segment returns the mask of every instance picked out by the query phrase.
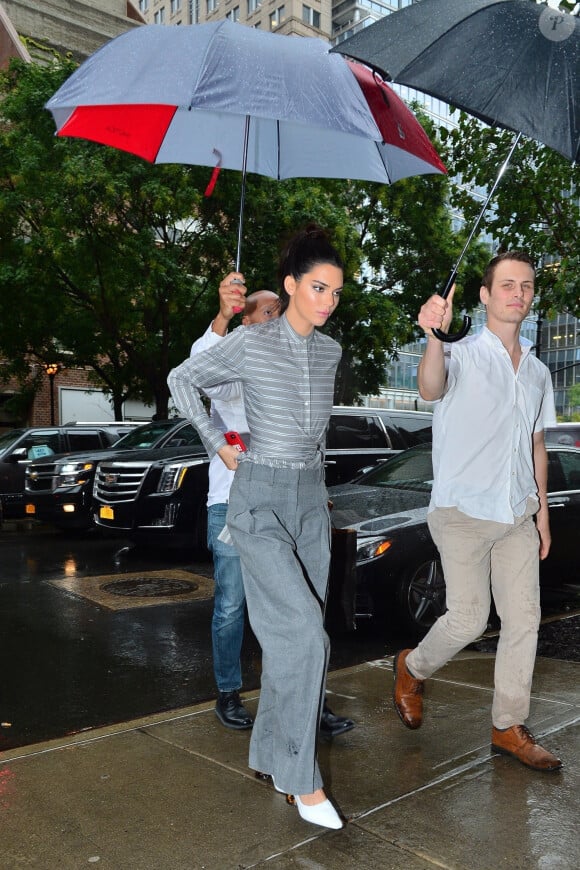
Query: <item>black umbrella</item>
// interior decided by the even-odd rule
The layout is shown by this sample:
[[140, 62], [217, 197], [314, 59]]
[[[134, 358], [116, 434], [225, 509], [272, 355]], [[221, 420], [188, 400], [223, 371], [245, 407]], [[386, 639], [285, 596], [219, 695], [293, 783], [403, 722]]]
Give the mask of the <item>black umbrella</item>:
[[[445, 298], [451, 290], [460, 263], [518, 143], [523, 134], [550, 147], [572, 161], [577, 161], [580, 153], [580, 21], [576, 16], [527, 0], [422, 0], [376, 22], [332, 49], [361, 61], [380, 72], [383, 77], [427, 93], [473, 115], [489, 125], [503, 127], [517, 133], [513, 146], [492, 187], [467, 241], [441, 295]], [[439, 330], [433, 330], [440, 340], [455, 341], [467, 333], [471, 322], [466, 316], [461, 331], [455, 335], [447, 335]]]

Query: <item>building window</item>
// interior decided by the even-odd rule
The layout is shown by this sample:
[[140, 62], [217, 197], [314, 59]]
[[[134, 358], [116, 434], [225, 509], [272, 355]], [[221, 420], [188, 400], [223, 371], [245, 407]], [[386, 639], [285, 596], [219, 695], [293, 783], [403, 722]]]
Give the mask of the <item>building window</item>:
[[215, 11], [217, 8], [217, 4], [218, 6], [217, 0], [207, 0], [207, 12], [208, 14]]
[[274, 12], [270, 14], [270, 29], [273, 30], [274, 29], [285, 20], [286, 16], [285, 10], [285, 6], [281, 4]]
[[226, 18], [233, 22], [239, 22], [240, 14], [240, 7], [236, 6], [226, 14]]
[[139, 10], [142, 14], [143, 13], [147, 12], [149, 7], [149, 0], [139, 0]]
[[157, 24], [165, 24], [165, 9], [164, 7], [154, 13], [154, 23]]
[[171, 0], [171, 13], [172, 15], [176, 13], [181, 11], [182, 5], [181, 0]]
[[316, 28], [320, 29], [320, 13], [309, 6], [303, 4], [302, 9], [302, 21]]
[[260, 5], [260, 0], [247, 0], [247, 14], [249, 15], [253, 13], [259, 9], [261, 4]]

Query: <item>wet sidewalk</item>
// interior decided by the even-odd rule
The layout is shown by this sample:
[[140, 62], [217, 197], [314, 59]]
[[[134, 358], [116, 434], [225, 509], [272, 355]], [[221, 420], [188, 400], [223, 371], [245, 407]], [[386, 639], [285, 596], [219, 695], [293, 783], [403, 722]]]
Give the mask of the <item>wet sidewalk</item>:
[[[81, 734], [71, 738], [0, 753], [0, 797], [1, 829], [0, 868], [7, 870], [22, 866], [53, 870], [94, 866], [116, 870], [228, 870], [236, 868], [301, 868], [429, 870], [448, 867], [457, 870], [576, 870], [580, 865], [580, 715], [579, 664], [543, 658], [537, 659], [529, 728], [564, 761], [563, 772], [535, 773], [509, 758], [490, 754], [490, 711], [494, 656], [465, 651], [427, 683], [424, 726], [414, 733], [404, 728], [391, 706], [392, 657], [329, 674], [330, 707], [356, 720], [356, 729], [320, 746], [319, 757], [327, 790], [349, 820], [344, 830], [333, 833], [305, 823], [274, 789], [256, 780], [247, 766], [248, 733], [228, 731], [219, 724], [209, 703]], [[248, 707], [254, 712], [258, 696], [247, 694]]]

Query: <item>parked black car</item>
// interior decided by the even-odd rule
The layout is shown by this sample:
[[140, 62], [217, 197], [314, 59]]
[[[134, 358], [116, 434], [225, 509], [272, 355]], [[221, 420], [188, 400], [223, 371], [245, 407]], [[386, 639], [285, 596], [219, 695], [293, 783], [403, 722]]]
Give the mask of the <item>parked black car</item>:
[[[433, 477], [430, 445], [422, 445], [392, 457], [350, 483], [331, 488], [329, 493], [333, 506], [331, 516], [335, 529], [356, 529], [356, 610], [357, 618], [372, 617], [382, 620], [393, 614], [400, 625], [421, 637], [445, 609], [445, 584], [437, 549], [431, 538], [426, 521]], [[578, 596], [578, 556], [577, 541], [580, 524], [580, 448], [548, 445], [548, 495], [552, 536], [551, 552], [540, 568], [541, 588], [544, 596], [557, 590]]]
[[87, 529], [93, 525], [92, 500], [94, 478], [98, 462], [131, 451], [147, 449], [156, 450], [163, 448], [190, 448], [204, 452], [197, 431], [186, 421], [182, 418], [152, 422], [135, 428], [115, 443], [114, 447], [106, 450], [102, 448], [89, 450], [85, 452], [56, 455], [32, 461], [26, 470], [26, 482], [25, 515], [52, 524], [62, 529]]
[[180, 547], [188, 547], [202, 553], [206, 551], [208, 474], [209, 458], [203, 445], [132, 451], [99, 461], [94, 484], [93, 511], [94, 521], [99, 527], [122, 533], [141, 545]]
[[19, 519], [24, 517], [25, 472], [29, 464], [34, 460], [41, 457], [49, 457], [69, 451], [98, 450], [110, 447], [132, 428], [134, 424], [116, 423], [71, 423], [56, 427], [33, 427], [8, 430], [0, 435], [0, 498], [2, 502], [5, 519]]
[[[189, 545], [200, 546], [203, 510], [199, 500], [200, 494], [207, 493], [207, 481], [202, 479], [207, 470], [199, 467], [199, 451], [184, 451], [181, 456], [144, 454], [138, 458], [134, 456], [111, 456], [101, 460], [95, 481], [93, 517], [96, 524], [107, 529], [117, 529], [138, 542], [152, 542], [154, 538], [162, 545]], [[366, 467], [372, 466], [378, 461], [403, 449], [409, 444], [431, 438], [431, 414], [426, 412], [396, 411], [336, 406], [331, 416], [327, 441], [326, 468], [327, 483], [336, 483], [350, 479]], [[166, 481], [180, 482], [181, 471], [188, 468], [183, 482], [171, 489]], [[167, 487], [162, 493], [158, 490], [159, 480]], [[193, 529], [197, 539], [192, 541]]]

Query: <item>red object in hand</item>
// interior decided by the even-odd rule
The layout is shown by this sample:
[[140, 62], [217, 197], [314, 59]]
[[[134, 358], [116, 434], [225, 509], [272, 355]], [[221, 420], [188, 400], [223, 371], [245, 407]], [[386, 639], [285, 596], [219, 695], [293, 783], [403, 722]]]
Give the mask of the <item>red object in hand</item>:
[[238, 432], [233, 431], [229, 431], [223, 434], [227, 443], [231, 445], [236, 447], [240, 452], [246, 452], [247, 448]]
[[[244, 309], [245, 305], [241, 305], [243, 306], [232, 306], [232, 309], [235, 314], [242, 312]], [[242, 285], [243, 283], [240, 279], [236, 278], [233, 278], [230, 283], [233, 284], [238, 284]]]

